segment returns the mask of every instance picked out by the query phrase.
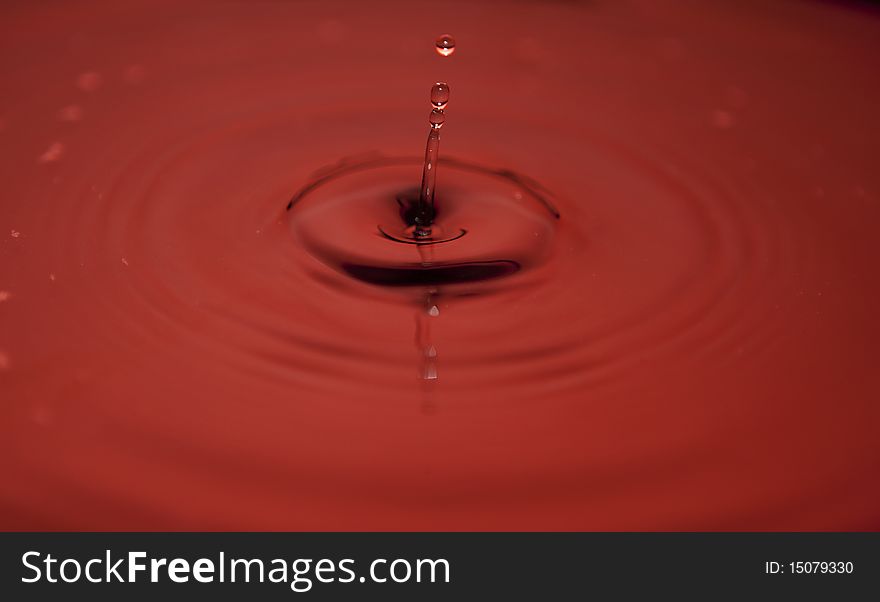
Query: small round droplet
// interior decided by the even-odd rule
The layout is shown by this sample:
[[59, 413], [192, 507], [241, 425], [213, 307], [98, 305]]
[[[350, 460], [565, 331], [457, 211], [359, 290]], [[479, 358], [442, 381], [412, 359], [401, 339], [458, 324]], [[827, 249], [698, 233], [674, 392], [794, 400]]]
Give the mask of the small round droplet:
[[720, 109], [712, 111], [711, 119], [714, 126], [719, 129], [728, 129], [732, 127], [735, 121], [732, 113]]
[[449, 87], [446, 82], [437, 82], [432, 87], [430, 96], [431, 102], [436, 109], [443, 110], [448, 102], [450, 96]]
[[77, 88], [87, 92], [92, 92], [96, 90], [101, 86], [103, 79], [99, 73], [95, 72], [86, 72], [79, 75], [76, 81]]
[[436, 39], [436, 49], [439, 54], [443, 56], [450, 56], [455, 50], [455, 40], [449, 34], [444, 34]]
[[442, 126], [445, 121], [445, 115], [443, 111], [438, 109], [433, 109], [430, 114], [429, 119], [432, 128], [438, 129]]
[[57, 115], [59, 120], [69, 122], [77, 122], [83, 119], [83, 109], [77, 105], [69, 105], [59, 110]]
[[50, 163], [59, 160], [64, 153], [64, 145], [59, 142], [53, 142], [43, 154], [38, 159], [38, 163]]

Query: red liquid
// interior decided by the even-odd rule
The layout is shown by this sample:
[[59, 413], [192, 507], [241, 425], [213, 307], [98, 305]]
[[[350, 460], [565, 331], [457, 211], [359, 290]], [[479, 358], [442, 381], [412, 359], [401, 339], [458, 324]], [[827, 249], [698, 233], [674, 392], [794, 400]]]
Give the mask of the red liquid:
[[[877, 529], [880, 525], [880, 410], [877, 223], [880, 217], [878, 13], [845, 5], [794, 1], [770, 3], [448, 3], [441, 22], [428, 22], [419, 2], [345, 3], [145, 3], [139, 6], [87, 2], [7, 5], [0, 9], [5, 48], [0, 99], [0, 425], [0, 529]], [[417, 156], [424, 147], [426, 86], [443, 79], [456, 89], [443, 137], [437, 195], [456, 184], [443, 174], [443, 157], [452, 156], [529, 175], [555, 193], [561, 214], [547, 260], [476, 290], [375, 287], [330, 268], [298, 246], [284, 220], [284, 205], [317, 168], [362, 151]], [[439, 30], [455, 34], [456, 55], [440, 58], [432, 46]]]

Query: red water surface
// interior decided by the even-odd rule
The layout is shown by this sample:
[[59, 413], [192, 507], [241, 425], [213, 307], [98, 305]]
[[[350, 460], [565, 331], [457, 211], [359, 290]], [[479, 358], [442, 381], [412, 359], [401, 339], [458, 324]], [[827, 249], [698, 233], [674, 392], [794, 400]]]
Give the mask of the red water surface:
[[[0, 18], [0, 528], [48, 530], [872, 530], [880, 528], [880, 322], [877, 318], [880, 198], [880, 14], [868, 6], [822, 2], [443, 2], [324, 2], [5, 2]], [[426, 261], [518, 258], [526, 268], [486, 284], [381, 287], [352, 277], [308, 242], [284, 206], [322, 167], [375, 150], [389, 156], [419, 156], [425, 145], [428, 88], [442, 79], [452, 87], [440, 156], [437, 195], [492, 203], [491, 212], [451, 203], [470, 231]], [[525, 175], [551, 192], [562, 218], [531, 229], [507, 228], [525, 215], [515, 185], [486, 191], [442, 165], [444, 156]], [[386, 256], [370, 210], [349, 219], [326, 219], [337, 258]], [[422, 170], [416, 165], [376, 184], [396, 189], [417, 188]], [[456, 38], [455, 55], [441, 58], [433, 46], [444, 31]], [[396, 248], [392, 260], [419, 267], [426, 257]]]

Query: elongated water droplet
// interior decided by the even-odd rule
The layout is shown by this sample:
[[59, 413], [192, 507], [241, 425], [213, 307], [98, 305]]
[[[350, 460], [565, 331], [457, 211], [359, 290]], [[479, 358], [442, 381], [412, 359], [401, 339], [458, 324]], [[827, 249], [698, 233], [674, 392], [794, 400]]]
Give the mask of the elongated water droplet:
[[431, 102], [436, 109], [443, 110], [448, 102], [450, 96], [449, 87], [446, 82], [437, 82], [432, 87], [430, 97]]
[[445, 115], [443, 110], [437, 107], [440, 101], [444, 107], [449, 99], [449, 86], [444, 82], [437, 82], [431, 88], [431, 101], [434, 106], [429, 116], [429, 121], [431, 125], [427, 140], [420, 193], [415, 220], [416, 227], [415, 236], [421, 238], [428, 238], [431, 234], [431, 227], [434, 217], [434, 200], [436, 176], [436, 164], [439, 152], [440, 129], [445, 121]]
[[443, 56], [448, 56], [454, 53], [455, 49], [455, 40], [449, 34], [444, 34], [436, 39], [436, 49], [439, 54]]

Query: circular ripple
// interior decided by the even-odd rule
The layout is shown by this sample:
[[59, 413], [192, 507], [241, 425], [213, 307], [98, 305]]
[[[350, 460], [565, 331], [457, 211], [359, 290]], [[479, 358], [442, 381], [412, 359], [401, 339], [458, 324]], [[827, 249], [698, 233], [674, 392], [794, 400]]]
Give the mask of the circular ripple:
[[407, 235], [406, 211], [418, 198], [411, 185], [422, 163], [416, 158], [377, 158], [367, 160], [343, 161], [303, 186], [288, 204], [289, 222], [297, 244], [311, 255], [332, 268], [369, 283], [390, 286], [445, 286], [466, 285], [471, 292], [477, 283], [513, 274], [540, 264], [549, 254], [558, 212], [544, 195], [528, 186], [522, 177], [507, 170], [495, 170], [452, 158], [443, 159], [439, 193], [435, 202], [436, 213], [431, 236], [420, 239]]
[[[719, 179], [705, 166], [677, 161], [672, 150], [664, 150], [662, 164], [591, 132], [569, 138], [570, 150], [548, 129], [520, 132], [537, 147], [554, 143], [561, 157], [577, 155], [582, 167], [574, 184], [561, 178], [553, 187], [578, 192], [554, 199], [565, 219], [557, 222], [543, 203], [545, 188], [513, 171], [483, 172], [461, 159], [441, 160], [440, 201], [449, 200], [443, 222], [467, 224], [469, 236], [425, 251], [383, 239], [376, 225], [398, 219], [392, 199], [418, 172], [418, 161], [370, 155], [351, 158], [317, 175], [322, 185], [309, 191], [290, 212], [284, 211], [289, 179], [285, 165], [301, 163], [286, 147], [261, 144], [270, 131], [294, 139], [300, 135], [280, 114], [170, 142], [133, 157], [113, 180], [89, 186], [69, 213], [54, 216], [73, 228], [67, 232], [96, 231], [99, 237], [69, 239], [84, 264], [111, 257], [120, 262], [114, 269], [149, 320], [161, 318], [171, 329], [189, 333], [179, 353], [217, 355], [230, 367], [319, 390], [353, 386], [327, 377], [347, 362], [345, 369], [372, 383], [378, 396], [397, 389], [419, 370], [418, 351], [412, 349], [412, 316], [424, 313], [427, 295], [444, 313], [434, 333], [446, 350], [438, 367], [443, 389], [471, 394], [485, 387], [517, 397], [534, 396], [538, 390], [556, 395], [626, 382], [627, 373], [653, 354], [677, 347], [693, 359], [740, 346], [746, 336], [753, 346], [773, 338], [772, 315], [752, 315], [749, 304], [727, 308], [725, 301], [744, 287], [760, 291], [760, 299], [772, 292], [774, 268], [781, 261], [773, 211], [762, 199]], [[463, 274], [447, 267], [497, 282], [478, 291], [456, 287]], [[140, 323], [145, 316], [129, 312], [116, 327], [151, 335]], [[518, 210], [522, 221], [493, 220], [497, 205]], [[129, 302], [98, 297], [95, 302], [110, 314]], [[357, 283], [408, 284], [408, 290], [396, 292]], [[492, 195], [467, 196], [468, 190], [482, 190], [493, 175]], [[333, 117], [350, 131], [354, 117]], [[355, 307], [366, 308], [375, 319], [365, 321]], [[234, 177], [227, 173], [230, 163], [240, 166]], [[518, 273], [515, 280], [490, 278]]]

